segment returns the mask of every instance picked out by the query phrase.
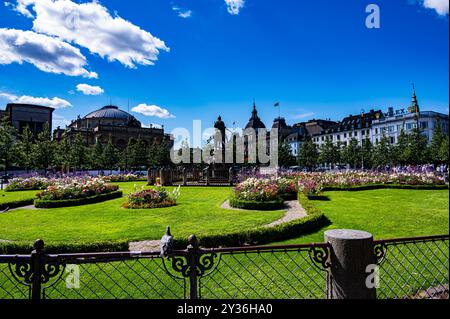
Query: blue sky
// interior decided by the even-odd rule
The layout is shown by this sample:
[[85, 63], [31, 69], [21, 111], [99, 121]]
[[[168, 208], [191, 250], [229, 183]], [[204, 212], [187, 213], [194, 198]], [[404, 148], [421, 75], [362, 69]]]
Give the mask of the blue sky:
[[[35, 0], [20, 0], [24, 8], [17, 6], [17, 0], [10, 0], [0, 7], [0, 106], [22, 97], [47, 98], [57, 105], [55, 124], [61, 125], [66, 121], [84, 115], [111, 102], [126, 110], [137, 107], [154, 116], [132, 113], [145, 124], [155, 123], [164, 124], [169, 131], [177, 127], [192, 128], [192, 119], [203, 120], [203, 126], [211, 125], [220, 113], [230, 128], [233, 122], [242, 127], [248, 120], [254, 98], [264, 123], [270, 125], [279, 112], [273, 105], [277, 100], [282, 104], [281, 112], [290, 124], [314, 118], [329, 118], [337, 120], [345, 116], [374, 108], [407, 108], [411, 98], [411, 82], [415, 82], [420, 103], [423, 109], [448, 113], [449, 49], [448, 0], [429, 0], [424, 1], [401, 0], [304, 1], [290, 0], [234, 0], [240, 6], [232, 8], [223, 0], [161, 0], [137, 1], [105, 0], [93, 5], [107, 16], [91, 21], [90, 26], [77, 31], [60, 27], [58, 23], [70, 23], [72, 13], [74, 21], [93, 19], [77, 6], [90, 1], [75, 1], [65, 16], [50, 19], [59, 0], [45, 0], [41, 6], [33, 9]], [[366, 29], [366, 5], [376, 3], [380, 8], [380, 29]], [[80, 83], [95, 87], [91, 91], [100, 95], [86, 95], [76, 88]], [[11, 46], [19, 37], [25, 37], [31, 46]], [[114, 32], [105, 31], [110, 22]]]

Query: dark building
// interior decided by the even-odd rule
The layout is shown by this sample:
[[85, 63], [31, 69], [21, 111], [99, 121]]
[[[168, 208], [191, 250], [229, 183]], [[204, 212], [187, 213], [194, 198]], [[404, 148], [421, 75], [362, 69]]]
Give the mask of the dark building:
[[255, 129], [257, 133], [258, 128], [259, 129], [266, 129], [266, 127], [264, 123], [261, 120], [258, 115], [258, 110], [257, 112], [255, 101], [253, 104], [253, 109], [251, 119], [250, 117], [249, 121], [246, 126], [245, 129], [250, 129], [248, 128]]
[[142, 125], [134, 116], [120, 109], [116, 106], [109, 105], [90, 113], [83, 118], [79, 117], [74, 121], [65, 129], [58, 128], [54, 133], [54, 138], [61, 140], [65, 138], [74, 139], [78, 134], [82, 135], [88, 145], [92, 145], [98, 142], [107, 143], [110, 137], [114, 145], [121, 150], [125, 149], [130, 139], [140, 139], [148, 144], [155, 143], [160, 144], [165, 141], [172, 148], [173, 142], [170, 135], [164, 133], [164, 127], [160, 128], [153, 127], [145, 128]]
[[52, 129], [52, 120], [54, 109], [52, 108], [43, 106], [26, 104], [17, 104], [11, 103], [6, 105], [6, 110], [0, 112], [0, 117], [7, 117], [11, 123], [18, 133], [21, 134], [27, 125], [35, 137], [36, 135], [43, 131], [46, 123], [48, 122], [50, 133]]

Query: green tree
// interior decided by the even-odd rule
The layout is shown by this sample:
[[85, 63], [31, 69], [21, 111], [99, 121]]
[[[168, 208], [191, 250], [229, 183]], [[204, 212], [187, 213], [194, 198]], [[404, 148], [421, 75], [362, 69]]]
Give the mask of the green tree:
[[15, 152], [12, 151], [15, 145], [15, 129], [10, 123], [8, 118], [4, 117], [0, 123], [0, 160], [4, 170], [4, 173], [6, 176], [8, 167], [14, 160], [15, 156], [14, 157]]
[[70, 149], [70, 159], [71, 167], [75, 170], [82, 170], [86, 168], [86, 166], [89, 162], [88, 153], [88, 149], [82, 135], [81, 134], [77, 134], [74, 140], [72, 141]]
[[361, 154], [362, 168], [368, 169], [373, 167], [373, 152], [374, 150], [373, 145], [368, 136], [366, 136], [366, 138], [362, 141]]
[[384, 135], [381, 139], [381, 140], [375, 147], [373, 153], [373, 166], [375, 167], [388, 165], [392, 163], [392, 149], [388, 136]]
[[325, 165], [333, 165], [339, 162], [340, 160], [340, 150], [339, 146], [334, 144], [331, 139], [331, 138], [327, 136], [325, 142], [320, 148], [320, 152], [318, 160], [319, 163]]
[[94, 145], [90, 147], [89, 157], [90, 163], [90, 167], [93, 169], [102, 171], [105, 167], [104, 148], [102, 143], [98, 141], [94, 144]]
[[348, 164], [353, 168], [357, 168], [360, 165], [361, 161], [361, 150], [357, 140], [353, 137], [349, 142], [347, 146], [346, 145], [342, 151], [342, 161]]
[[405, 157], [408, 164], [414, 165], [418, 165], [427, 162], [427, 146], [428, 142], [426, 137], [422, 133], [419, 129], [413, 128], [408, 136], [408, 145], [405, 153]]
[[312, 140], [310, 136], [308, 136], [305, 140], [300, 149], [298, 161], [300, 166], [302, 166], [310, 170], [312, 170], [317, 166], [319, 155], [317, 146]]
[[55, 152], [55, 145], [52, 141], [51, 135], [48, 123], [45, 123], [42, 131], [37, 136], [36, 142], [33, 147], [33, 152], [35, 167], [38, 169], [43, 169], [46, 175], [48, 169], [54, 160]]
[[447, 135], [445, 135], [439, 152], [439, 157], [441, 162], [447, 164], [448, 166], [449, 162], [449, 136]]
[[279, 143], [278, 150], [278, 163], [280, 167], [285, 167], [294, 166], [296, 163], [296, 158], [292, 155], [292, 151], [291, 147], [287, 141], [283, 141], [285, 142]]
[[60, 142], [55, 144], [55, 154], [54, 159], [53, 161], [55, 166], [60, 169], [63, 173], [68, 173], [70, 172], [71, 162], [71, 145], [70, 141], [66, 138]]
[[25, 168], [27, 172], [34, 166], [34, 159], [33, 152], [34, 138], [32, 132], [27, 125], [20, 136], [19, 140], [16, 145], [15, 150], [17, 157], [17, 163], [20, 167]]
[[428, 157], [429, 161], [435, 164], [437, 164], [442, 163], [441, 152], [442, 145], [444, 142], [445, 136], [442, 131], [440, 120], [438, 119], [436, 123], [435, 128], [430, 146], [428, 148]]
[[407, 151], [409, 142], [409, 138], [408, 136], [402, 128], [398, 138], [396, 146], [394, 147], [393, 154], [393, 158], [395, 163], [403, 165], [408, 164]]
[[128, 162], [129, 166], [132, 170], [138, 170], [143, 167], [147, 165], [147, 156], [148, 156], [146, 143], [141, 139], [139, 137], [139, 139], [132, 141], [130, 141], [128, 150], [129, 156]]
[[104, 148], [103, 152], [104, 166], [112, 172], [112, 170], [118, 167], [119, 155], [119, 153], [117, 149], [114, 145], [112, 141], [112, 137], [110, 135], [108, 142]]

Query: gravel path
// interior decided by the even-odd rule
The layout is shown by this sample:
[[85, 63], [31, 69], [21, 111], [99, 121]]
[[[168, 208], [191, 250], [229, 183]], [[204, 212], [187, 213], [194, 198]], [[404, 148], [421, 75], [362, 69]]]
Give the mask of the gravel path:
[[[285, 207], [286, 213], [282, 218], [269, 224], [263, 227], [272, 227], [295, 220], [303, 218], [307, 216], [305, 209], [301, 206], [297, 199], [290, 201], [285, 201]], [[148, 241], [130, 242], [129, 247], [130, 251], [160, 251], [160, 240], [150, 240]], [[246, 211], [243, 209], [234, 208], [230, 206], [227, 199], [220, 207], [224, 209]]]

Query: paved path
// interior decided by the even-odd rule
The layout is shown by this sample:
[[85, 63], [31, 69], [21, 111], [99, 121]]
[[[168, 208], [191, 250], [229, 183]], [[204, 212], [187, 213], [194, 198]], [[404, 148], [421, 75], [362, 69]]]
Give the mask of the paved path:
[[[307, 216], [305, 209], [301, 206], [297, 199], [290, 201], [285, 201], [285, 207], [286, 213], [282, 218], [264, 226], [265, 227], [272, 227], [295, 220], [303, 218]], [[130, 242], [129, 247], [130, 251], [160, 251], [160, 240], [150, 240], [148, 241]], [[243, 209], [234, 208], [229, 205], [228, 200], [221, 205], [221, 208], [225, 209], [234, 210], [239, 210], [246, 211]]]

